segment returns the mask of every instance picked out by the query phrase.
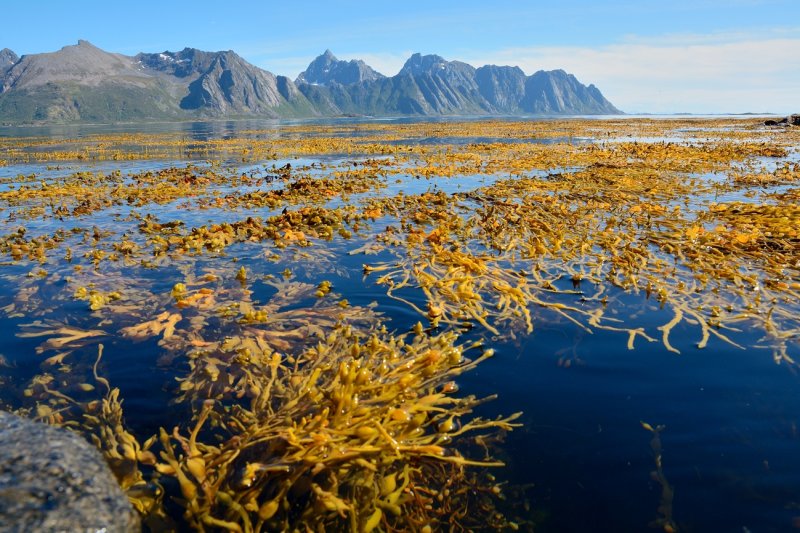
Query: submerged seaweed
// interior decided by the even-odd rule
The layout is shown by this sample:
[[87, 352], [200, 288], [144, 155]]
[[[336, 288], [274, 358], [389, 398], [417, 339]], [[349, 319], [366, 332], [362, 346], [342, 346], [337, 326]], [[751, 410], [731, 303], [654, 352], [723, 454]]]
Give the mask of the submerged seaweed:
[[[649, 341], [677, 354], [686, 343], [675, 341], [674, 328], [694, 328], [699, 349], [711, 342], [768, 350], [777, 362], [795, 363], [800, 335], [800, 243], [796, 190], [799, 138], [736, 121], [694, 121], [695, 131], [680, 121], [577, 121], [479, 122], [410, 125], [294, 126], [275, 132], [243, 132], [234, 138], [197, 141], [166, 134], [95, 136], [72, 140], [0, 139], [0, 159], [10, 166], [54, 161], [105, 166], [100, 170], [80, 167], [2, 179], [4, 314], [6, 320], [22, 319], [17, 336], [36, 344], [24, 361], [41, 356], [40, 371], [25, 383], [11, 383], [4, 404], [25, 414], [84, 433], [100, 448], [136, 507], [152, 530], [182, 524], [199, 529], [400, 531], [503, 529], [534, 526], [503, 498], [505, 488], [485, 468], [501, 466], [499, 440], [516, 425], [518, 414], [485, 416], [488, 400], [460, 391], [455, 379], [492, 356], [491, 341], [526, 337], [543, 323], [568, 323], [585, 332], [612, 331], [629, 350]], [[159, 418], [157, 434], [138, 435], [126, 424], [121, 391], [104, 375], [114, 364], [114, 352], [141, 346], [172, 396], [178, 419]], [[670, 492], [655, 446], [658, 480], [665, 493], [655, 526], [675, 529]], [[167, 159], [172, 163], [126, 174], [101, 162]], [[667, 314], [660, 324], [642, 323], [628, 307], [632, 301]], [[405, 322], [385, 312], [393, 301], [420, 318]], [[464, 143], [416, 143], [420, 139], [466, 138]], [[569, 138], [598, 138], [602, 141], [571, 143]]]

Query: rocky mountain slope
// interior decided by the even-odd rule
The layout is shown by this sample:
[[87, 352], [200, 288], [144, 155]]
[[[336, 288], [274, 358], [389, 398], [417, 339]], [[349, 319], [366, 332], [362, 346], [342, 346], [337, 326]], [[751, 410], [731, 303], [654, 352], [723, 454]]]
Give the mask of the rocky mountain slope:
[[253, 66], [232, 51], [218, 52], [204, 52], [190, 47], [176, 53], [168, 52], [156, 54], [139, 54], [135, 58], [141, 66], [149, 72], [154, 72], [188, 82], [186, 93], [179, 102], [180, 109], [208, 116], [264, 116], [268, 117], [306, 115], [315, 114], [313, 109], [291, 80]]
[[413, 54], [396, 76], [357, 82], [342, 86], [304, 83], [298, 78], [299, 89], [320, 109], [329, 114], [339, 113], [381, 115], [409, 114], [414, 115], [470, 115], [491, 114], [508, 115], [531, 114], [615, 114], [620, 112], [592, 85], [584, 86], [573, 76], [561, 70], [543, 71], [527, 76], [517, 67], [487, 65], [477, 69], [463, 62], [446, 60], [436, 55]]
[[0, 83], [0, 122], [62, 122], [95, 121], [106, 122], [122, 120], [163, 118], [173, 116], [170, 111], [175, 97], [168, 82], [146, 72], [130, 57], [105, 52], [85, 41], [79, 41], [78, 45], [67, 46], [56, 52], [21, 56], [5, 73]]
[[314, 109], [288, 78], [275, 75], [251, 65], [233, 52], [204, 52], [188, 48], [176, 53], [142, 54], [132, 57], [105, 52], [84, 40], [75, 45], [67, 46], [56, 52], [23, 56], [17, 60], [0, 81], [0, 122], [103, 122], [214, 117], [258, 116], [262, 117], [307, 116], [315, 114]]
[[562, 71], [538, 72], [528, 77], [517, 67], [484, 66], [477, 69], [460, 61], [448, 61], [436, 55], [413, 54], [398, 74], [387, 78], [359, 60], [340, 61], [327, 49], [295, 81], [253, 66], [232, 51], [208, 52], [187, 48], [178, 52], [142, 53], [132, 57], [103, 51], [84, 40], [66, 47], [56, 52], [18, 56], [9, 49], [0, 50], [0, 123], [85, 122], [106, 122], [223, 117], [302, 117], [352, 115], [390, 116], [395, 115], [570, 114], [619, 113], [593, 85], [584, 86], [573, 76]]

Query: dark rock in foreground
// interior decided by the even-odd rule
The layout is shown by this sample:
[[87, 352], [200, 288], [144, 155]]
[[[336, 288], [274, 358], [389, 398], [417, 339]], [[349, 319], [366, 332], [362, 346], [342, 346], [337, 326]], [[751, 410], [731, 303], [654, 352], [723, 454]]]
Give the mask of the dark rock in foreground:
[[139, 520], [99, 452], [82, 438], [65, 430], [24, 419], [0, 410], [0, 532], [45, 531], [84, 531], [131, 532], [140, 530]]

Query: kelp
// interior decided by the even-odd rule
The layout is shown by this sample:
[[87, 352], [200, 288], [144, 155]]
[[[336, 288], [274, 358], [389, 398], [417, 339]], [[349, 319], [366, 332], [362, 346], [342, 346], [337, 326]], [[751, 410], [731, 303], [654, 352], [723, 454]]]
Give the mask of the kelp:
[[[23, 408], [17, 412], [52, 424], [75, 430], [86, 436], [101, 452], [123, 490], [128, 496], [134, 508], [142, 516], [149, 528], [156, 530], [175, 527], [173, 520], [167, 515], [163, 506], [164, 489], [155, 478], [145, 479], [143, 468], [156, 466], [157, 458], [150, 449], [156, 442], [155, 435], [142, 443], [126, 428], [119, 388], [112, 387], [107, 379], [97, 371], [103, 355], [104, 345], [99, 343], [96, 358], [90, 368], [71, 368], [67, 371], [73, 378], [91, 372], [85, 381], [59, 388], [59, 381], [49, 374], [42, 374], [35, 377], [24, 395], [37, 401], [35, 407], [29, 411]], [[61, 353], [60, 361], [70, 353]]]
[[[453, 379], [492, 355], [488, 349], [475, 360], [466, 359], [455, 332], [430, 338], [420, 326], [411, 341], [377, 326], [380, 317], [371, 308], [343, 304], [328, 281], [316, 285], [284, 279], [266, 280], [277, 292], [265, 305], [253, 301], [245, 268], [233, 275], [210, 273], [188, 277], [161, 297], [150, 293], [147, 284], [130, 279], [120, 298], [90, 311], [122, 337], [138, 342], [154, 338], [167, 353], [159, 358], [163, 366], [182, 356], [190, 367], [177, 388], [175, 401], [194, 412], [195, 426], [187, 440], [177, 429], [141, 441], [125, 428], [118, 390], [98, 374], [99, 355], [92, 368], [92, 377], [75, 386], [45, 374], [34, 379], [26, 396], [37, 402], [34, 413], [45, 420], [87, 433], [103, 452], [135, 506], [154, 529], [170, 523], [162, 501], [168, 483], [158, 477], [175, 477], [180, 488], [187, 523], [198, 528], [227, 528], [233, 530], [277, 530], [292, 527], [328, 527], [361, 530], [414, 527], [473, 529], [491, 523], [497, 528], [509, 527], [507, 520], [493, 509], [501, 490], [478, 486], [470, 467], [501, 465], [493, 459], [468, 459], [455, 447], [471, 435], [512, 429], [515, 416], [490, 420], [470, 416], [472, 409], [487, 400], [460, 396]], [[57, 353], [47, 359], [62, 365], [74, 360], [62, 373], [74, 378], [82, 373], [76, 353], [89, 347], [89, 339], [109, 337], [104, 330], [85, 330], [53, 323], [36, 323], [27, 327], [23, 337], [48, 336], [38, 351]], [[225, 319], [227, 336], [215, 341], [208, 321], [215, 316]], [[147, 320], [145, 301], [167, 309]], [[81, 280], [76, 279], [78, 298], [89, 294]], [[84, 273], [100, 287], [106, 278]], [[209, 465], [208, 476], [198, 474], [200, 465]], [[306, 510], [296, 516], [298, 501], [305, 502]], [[488, 511], [476, 514], [477, 502]], [[313, 298], [312, 306], [296, 305]], [[84, 398], [103, 391], [102, 398]], [[255, 478], [245, 483], [242, 476]]]
[[[9, 386], [19, 397], [5, 401], [22, 413], [84, 433], [104, 454], [131, 500], [153, 530], [184, 525], [203, 530], [345, 530], [358, 531], [514, 529], [534, 524], [511, 520], [504, 494], [515, 492], [485, 470], [502, 465], [496, 458], [503, 434], [516, 426], [517, 414], [483, 417], [492, 404], [459, 389], [458, 376], [485, 362], [493, 352], [487, 340], [519, 339], [548, 324], [616, 334], [630, 350], [651, 342], [677, 354], [688, 344], [673, 332], [694, 332], [698, 349], [716, 341], [732, 347], [768, 349], [777, 362], [794, 363], [800, 338], [796, 163], [800, 137], [794, 129], [778, 133], [746, 120], [483, 121], [412, 124], [295, 125], [273, 130], [245, 131], [226, 139], [193, 139], [180, 134], [94, 135], [76, 139], [0, 139], [0, 158], [8, 164], [73, 162], [37, 173], [0, 178], [0, 209], [5, 219], [0, 251], [4, 259], [2, 310], [7, 318], [21, 319], [18, 333], [42, 367], [27, 383]], [[102, 372], [132, 346], [140, 347], [174, 402], [151, 434], [138, 435], [127, 422], [120, 391]], [[669, 486], [661, 471], [662, 505], [655, 526], [674, 529]], [[386, 313], [397, 301], [419, 316], [417, 325]], [[136, 171], [108, 170], [113, 160], [140, 160]], [[657, 446], [661, 429], [649, 427]]]
[[652, 434], [650, 446], [653, 456], [655, 469], [651, 474], [651, 479], [660, 485], [661, 492], [659, 505], [657, 511], [657, 518], [649, 524], [650, 527], [660, 529], [667, 533], [677, 533], [679, 529], [673, 518], [673, 511], [674, 489], [669, 483], [665, 475], [663, 465], [663, 454], [661, 438], [661, 434], [666, 427], [662, 425], [658, 425], [654, 427], [650, 424], [645, 422], [640, 422], [642, 427]]
[[[242, 287], [218, 291], [220, 300], [193, 301], [193, 294], [212, 295], [212, 291], [192, 287], [217, 281], [212, 275], [174, 287], [171, 295], [183, 314], [166, 311], [151, 320], [119, 329], [121, 335], [136, 340], [161, 336], [160, 344], [168, 351], [188, 353], [190, 371], [181, 381], [176, 401], [192, 410], [194, 423], [186, 436], [177, 427], [141, 442], [125, 428], [119, 391], [97, 372], [103, 346], [91, 368], [94, 384], [69, 385], [46, 374], [35, 377], [26, 396], [37, 401], [35, 413], [39, 418], [89, 434], [148, 524], [155, 529], [171, 522], [162, 505], [165, 482], [159, 482], [159, 475], [176, 478], [187, 523], [194, 527], [250, 531], [329, 527], [361, 531], [379, 529], [509, 527], [509, 522], [493, 509], [501, 489], [479, 486], [469, 467], [502, 465], [492, 458], [469, 459], [455, 445], [469, 440], [469, 435], [511, 430], [518, 415], [488, 420], [470, 415], [475, 407], [490, 399], [459, 395], [454, 379], [493, 355], [486, 349], [472, 360], [466, 357], [480, 345], [458, 346], [456, 332], [429, 336], [419, 324], [413, 336], [393, 335], [375, 325], [376, 315], [368, 308], [335, 305], [330, 289], [310, 308], [284, 308], [320, 289], [312, 285], [283, 280], [273, 282], [279, 291], [272, 302], [258, 308], [245, 300], [251, 292]], [[59, 361], [83, 347], [86, 339], [107, 334], [100, 330], [85, 331], [54, 324], [39, 324], [35, 335], [52, 335], [40, 350], [63, 350]], [[192, 318], [182, 327], [186, 313], [219, 314], [232, 307], [225, 295], [238, 299], [238, 310], [226, 315], [241, 331], [216, 342], [203, 340], [205, 324]], [[106, 391], [102, 398], [77, 400], [74, 396]], [[96, 310], [114, 321], [116, 310], [111, 306]], [[76, 378], [81, 372], [77, 366], [67, 372]], [[478, 501], [488, 514], [474, 512]]]
[[[437, 336], [417, 335], [411, 339], [341, 326], [298, 355], [250, 351], [245, 358], [236, 357], [241, 379], [233, 382], [232, 395], [245, 401], [232, 401], [229, 395], [210, 394], [201, 388], [208, 382], [193, 373], [180, 387], [214, 399], [197, 402], [196, 423], [188, 433], [162, 431], [159, 438], [164, 448], [159, 472], [178, 478], [188, 522], [198, 529], [219, 527], [244, 531], [334, 528], [348, 530], [444, 528], [470, 529], [487, 525], [469, 515], [470, 493], [462, 490], [444, 492], [447, 485], [466, 481], [465, 466], [498, 466], [496, 461], [467, 459], [454, 446], [473, 431], [510, 430], [517, 415], [489, 420], [468, 415], [483, 399], [453, 395], [452, 380], [491, 355], [490, 350], [469, 361], [451, 333]], [[445, 494], [445, 505], [426, 506], [427, 497]], [[206, 374], [220, 359], [198, 358]], [[203, 431], [221, 435], [221, 440], [199, 439]], [[241, 355], [241, 348], [235, 345], [228, 349]], [[507, 526], [502, 519], [495, 527]], [[213, 379], [227, 381], [216, 374]]]

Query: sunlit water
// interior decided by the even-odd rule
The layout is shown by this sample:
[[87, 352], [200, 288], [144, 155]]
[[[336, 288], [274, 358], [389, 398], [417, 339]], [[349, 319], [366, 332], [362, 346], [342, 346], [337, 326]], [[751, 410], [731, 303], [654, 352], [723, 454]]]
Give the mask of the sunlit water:
[[[768, 349], [758, 349], [759, 340], [746, 332], [739, 335], [749, 348], [742, 350], [713, 340], [705, 350], [696, 349], [698, 332], [682, 324], [673, 333], [673, 343], [682, 355], [668, 352], [661, 343], [638, 342], [635, 350], [627, 350], [625, 335], [599, 331], [590, 334], [542, 309], [535, 314], [533, 335], [492, 344], [498, 355], [459, 379], [463, 393], [500, 396], [481, 408], [490, 416], [522, 410], [524, 426], [510, 434], [499, 454], [509, 465], [495, 475], [514, 486], [524, 486], [530, 514], [539, 524], [537, 531], [645, 531], [657, 515], [662, 486], [651, 476], [655, 468], [649, 433], [640, 422], [666, 426], [661, 434], [664, 474], [675, 491], [674, 518], [682, 531], [788, 531], [800, 516], [800, 400], [798, 376], [791, 366], [775, 364]], [[365, 257], [347, 253], [364, 243], [356, 235], [351, 241], [333, 241], [333, 267], [298, 261], [266, 262], [261, 245], [233, 245], [220, 257], [200, 257], [192, 267], [199, 273], [204, 265], [234, 269], [245, 266], [254, 273], [253, 300], [264, 303], [275, 289], [258, 280], [290, 267], [299, 281], [331, 280], [335, 291], [357, 306], [376, 302], [389, 330], [408, 331], [420, 317], [410, 307], [386, 297], [385, 289], [361, 274]], [[111, 335], [106, 344], [105, 376], [122, 391], [129, 426], [142, 435], [150, 435], [181, 409], [170, 404], [174, 380], [184, 369], [179, 365], [159, 364], [160, 349], [154, 340], [136, 344]], [[15, 334], [28, 318], [3, 316], [0, 350], [7, 360], [5, 399], [12, 406], [23, 385], [38, 373], [41, 357], [34, 352], [40, 338], [18, 338]], [[68, 163], [57, 169], [43, 164], [0, 166], [0, 178], [36, 173], [43, 181], [82, 169], [105, 172], [120, 168], [123, 174], [186, 165], [187, 161], [163, 161]], [[83, 224], [123, 234], [129, 209], [116, 207], [80, 220], [17, 220], [4, 214], [1, 231], [7, 234], [23, 224], [32, 235]], [[387, 185], [386, 194], [432, 191], [463, 192], [491, 183], [494, 178], [469, 176], [440, 181], [409, 176]], [[642, 294], [620, 295], [614, 310], [622, 320], [654, 328], [669, 320], [669, 314]], [[180, 219], [190, 226], [241, 219], [244, 211], [186, 210], [172, 204], [147, 208], [161, 220]], [[24, 261], [5, 263], [0, 271], [0, 306], [10, 303], [18, 288], [18, 280], [37, 266]], [[150, 285], [154, 293], [166, 293], [184, 274], [168, 269], [142, 269], [131, 266], [130, 273]], [[234, 134], [238, 128], [253, 128], [263, 124], [237, 123], [201, 123], [181, 125], [181, 132], [202, 139]], [[89, 323], [85, 303], [77, 300], [54, 309], [52, 316], [76, 324]], [[89, 127], [28, 130], [28, 134], [70, 137], [110, 131]], [[311, 163], [314, 157], [239, 167], [240, 172], [259, 174], [272, 165]], [[247, 211], [247, 215], [266, 217], [275, 213], [270, 209]], [[175, 125], [148, 126], [150, 132], [174, 131]], [[411, 293], [409, 299], [423, 307], [423, 295]], [[42, 279], [44, 295], [58, 290]], [[113, 128], [117, 131], [142, 131], [139, 126]], [[69, 275], [71, 265], [61, 264], [61, 275]], [[21, 130], [6, 130], [7, 134], [19, 135]], [[475, 139], [468, 142], [488, 142], [494, 139]], [[475, 330], [466, 337], [486, 334]]]

